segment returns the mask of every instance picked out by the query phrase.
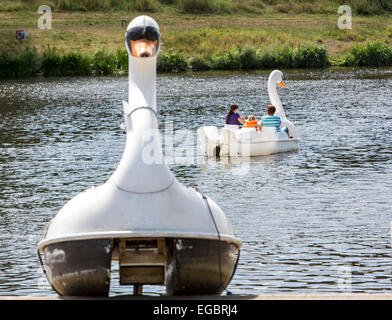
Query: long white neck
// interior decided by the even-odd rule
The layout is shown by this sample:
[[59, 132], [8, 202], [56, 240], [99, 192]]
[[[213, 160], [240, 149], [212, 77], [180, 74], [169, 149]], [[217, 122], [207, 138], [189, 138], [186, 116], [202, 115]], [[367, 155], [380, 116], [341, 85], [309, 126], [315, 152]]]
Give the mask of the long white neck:
[[276, 82], [270, 78], [269, 77], [268, 84], [268, 92], [271, 104], [275, 106], [276, 110], [275, 115], [277, 115], [281, 117], [281, 118], [285, 118], [286, 116], [280, 99], [278, 95], [276, 86]]
[[129, 94], [128, 103], [131, 108], [144, 107], [148, 106], [152, 108], [156, 111], [156, 65], [157, 57], [140, 58], [134, 57], [130, 55], [129, 60]]
[[127, 133], [126, 144], [122, 158], [117, 168], [112, 177], [113, 180], [119, 188], [131, 192], [145, 193], [154, 192], [167, 188], [172, 182], [173, 178], [172, 174], [164, 161], [160, 136], [158, 129], [158, 121], [156, 115], [156, 57], [140, 58], [130, 56], [129, 61], [129, 103], [123, 102], [126, 127]]

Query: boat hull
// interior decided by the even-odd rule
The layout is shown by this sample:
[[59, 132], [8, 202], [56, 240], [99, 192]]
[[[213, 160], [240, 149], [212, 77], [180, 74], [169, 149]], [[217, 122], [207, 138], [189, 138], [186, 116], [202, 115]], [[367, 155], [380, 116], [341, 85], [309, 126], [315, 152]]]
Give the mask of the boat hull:
[[166, 274], [166, 291], [168, 295], [219, 295], [228, 285], [235, 270], [238, 251], [237, 247], [233, 244], [221, 241], [209, 240], [181, 239], [175, 239], [170, 242], [168, 249], [170, 254], [168, 259], [169, 263]]
[[[158, 273], [159, 267], [155, 264], [150, 264], [148, 260], [140, 261], [139, 265], [134, 264], [131, 268], [127, 269], [126, 279], [139, 279], [132, 282], [122, 281], [121, 262], [120, 257], [120, 284], [137, 285], [150, 284], [165, 285], [167, 295], [219, 295], [229, 283], [236, 269], [237, 255], [239, 250], [236, 244], [218, 240], [196, 239], [181, 239], [165, 238], [164, 242], [164, 261], [162, 268], [164, 275], [161, 281], [151, 282], [151, 275], [156, 279], [160, 278]], [[111, 265], [112, 260], [118, 260], [120, 256], [116, 243], [119, 243], [120, 239], [91, 239], [54, 243], [46, 246], [43, 251], [45, 259], [47, 277], [53, 289], [61, 296], [109, 296]], [[138, 249], [136, 258], [128, 257], [128, 260], [136, 261], [140, 254]], [[150, 274], [157, 269], [157, 275]], [[125, 239], [130, 242], [136, 239]], [[136, 276], [132, 276], [133, 269]], [[149, 277], [144, 279], [143, 275]]]
[[99, 239], [97, 240], [69, 241], [48, 245], [44, 250], [47, 277], [53, 289], [61, 296], [107, 296], [109, 292], [110, 282], [111, 256], [112, 241], [109, 239]]
[[[207, 126], [199, 128], [197, 132], [198, 134], [201, 153], [209, 157], [239, 157], [260, 156], [297, 150], [299, 146], [299, 137], [289, 138], [284, 132], [275, 133], [274, 128], [264, 128], [262, 133], [258, 133], [255, 129], [251, 128], [238, 129], [238, 125], [233, 128], [223, 128], [220, 136], [216, 127]], [[268, 132], [268, 129], [272, 129], [274, 132]]]
[[294, 151], [298, 149], [299, 139], [288, 139], [286, 140], [273, 140], [260, 142], [246, 143], [238, 143], [238, 151], [237, 156], [245, 157], [248, 156], [260, 156], [267, 155], [284, 152]]

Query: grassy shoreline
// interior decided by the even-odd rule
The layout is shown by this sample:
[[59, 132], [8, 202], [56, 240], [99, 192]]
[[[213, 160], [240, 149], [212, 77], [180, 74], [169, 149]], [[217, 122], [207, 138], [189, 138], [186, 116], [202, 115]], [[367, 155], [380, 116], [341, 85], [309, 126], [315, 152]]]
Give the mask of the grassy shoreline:
[[[147, 13], [155, 18], [160, 26], [162, 34], [162, 46], [158, 64], [158, 72], [179, 72], [187, 70], [230, 70], [284, 68], [322, 68], [330, 65], [353, 66], [390, 66], [390, 52], [392, 44], [392, 11], [383, 7], [375, 7], [368, 12], [361, 12], [360, 3], [368, 0], [350, 0], [353, 4], [353, 28], [349, 30], [340, 30], [337, 26], [337, 21], [340, 16], [337, 12], [338, 4], [335, 0], [325, 0], [309, 7], [309, 0], [291, 0], [286, 2], [278, 0], [256, 0], [248, 2], [232, 0], [236, 7], [231, 9], [233, 13], [221, 12], [205, 12], [197, 14], [186, 12], [178, 7], [179, 0], [154, 0], [159, 9]], [[50, 71], [43, 57], [48, 55], [48, 47], [57, 49], [57, 62], [51, 67], [64, 71], [64, 75], [76, 75], [123, 74], [127, 72], [124, 44], [124, 29], [121, 25], [122, 19], [127, 22], [146, 11], [123, 10], [110, 10], [84, 11], [59, 9], [60, 3], [64, 6], [77, 3], [85, 5], [103, 0], [85, 0], [49, 1], [53, 6], [52, 30], [41, 30], [37, 28], [38, 15], [34, 8], [42, 1], [30, 1], [18, 0], [10, 1], [0, 0], [0, 78], [24, 77], [22, 69], [27, 68], [26, 74], [56, 75], [56, 71]], [[30, 35], [22, 44], [23, 48], [35, 48], [31, 52], [19, 51], [15, 33], [15, 29], [25, 29]], [[116, 2], [120, 7], [126, 4], [121, 0], [105, 0], [105, 3]], [[366, 44], [367, 40], [375, 44], [370, 46]], [[291, 6], [282, 7], [286, 3], [291, 2]], [[382, 4], [383, 0], [371, 2]], [[28, 61], [33, 64], [26, 68]], [[372, 14], [378, 10], [379, 15]], [[193, 3], [199, 0], [188, 0]]]
[[[309, 44], [290, 47], [256, 49], [248, 46], [234, 48], [221, 55], [216, 55], [205, 58], [201, 57], [187, 56], [178, 51], [171, 49], [159, 54], [157, 62], [158, 72], [178, 72], [216, 70], [262, 70], [278, 68], [287, 69], [306, 69], [325, 68], [332, 65], [346, 67], [387, 67], [392, 66], [392, 48], [385, 43], [379, 42], [368, 42], [355, 46], [341, 57], [333, 62], [329, 58], [325, 48]], [[128, 56], [125, 49], [117, 49], [114, 53], [104, 49], [97, 50], [92, 56], [76, 52], [61, 53], [58, 49], [49, 47], [41, 54], [35, 49], [28, 48], [18, 54], [14, 54], [4, 51], [0, 52], [0, 79], [28, 77], [41, 75], [46, 76], [101, 76], [124, 75], [128, 73]]]

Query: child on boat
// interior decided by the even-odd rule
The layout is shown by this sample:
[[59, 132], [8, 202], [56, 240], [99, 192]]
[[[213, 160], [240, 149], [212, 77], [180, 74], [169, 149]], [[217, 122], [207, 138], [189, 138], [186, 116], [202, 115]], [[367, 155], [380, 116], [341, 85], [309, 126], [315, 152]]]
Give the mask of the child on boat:
[[254, 115], [249, 115], [244, 126], [244, 128], [256, 128], [256, 130], [259, 130], [260, 128], [259, 124], [258, 126], [258, 121], [256, 119]]

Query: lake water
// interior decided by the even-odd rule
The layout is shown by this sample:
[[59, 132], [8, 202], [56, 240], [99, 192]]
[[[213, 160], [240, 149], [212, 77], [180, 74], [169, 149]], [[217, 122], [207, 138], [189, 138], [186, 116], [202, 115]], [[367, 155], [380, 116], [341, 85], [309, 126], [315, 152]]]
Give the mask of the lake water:
[[[300, 149], [296, 152], [253, 158], [248, 162], [249, 171], [245, 176], [238, 173], [243, 163], [220, 160], [206, 162], [195, 146], [197, 128], [203, 125], [222, 125], [230, 102], [238, 103], [242, 116], [253, 114], [260, 119], [269, 101], [266, 86], [269, 72], [233, 73], [199, 73], [191, 75], [158, 76], [157, 91], [160, 126], [163, 132], [173, 124], [178, 153], [181, 147], [188, 156], [188, 163], [175, 158], [169, 166], [183, 184], [197, 186], [220, 205], [233, 225], [236, 235], [243, 243], [238, 269], [228, 289], [235, 294], [357, 292], [390, 292], [392, 288], [392, 256], [390, 230], [392, 216], [392, 69], [330, 70], [323, 71], [286, 71], [285, 78], [287, 88], [278, 90], [288, 117], [297, 127], [301, 138]], [[81, 78], [43, 79], [0, 81], [0, 295], [55, 295], [42, 274], [35, 250], [45, 227], [67, 201], [91, 185], [99, 185], [108, 179], [120, 160], [125, 142], [125, 133], [118, 127], [122, 120], [122, 100], [127, 98], [128, 78]], [[117, 273], [111, 280], [111, 295], [131, 293], [132, 287], [119, 285]], [[149, 294], [162, 294], [165, 288], [149, 286], [144, 291]]]

